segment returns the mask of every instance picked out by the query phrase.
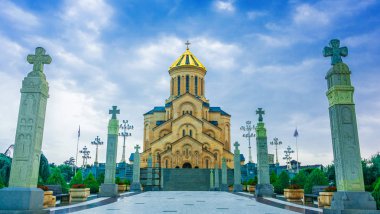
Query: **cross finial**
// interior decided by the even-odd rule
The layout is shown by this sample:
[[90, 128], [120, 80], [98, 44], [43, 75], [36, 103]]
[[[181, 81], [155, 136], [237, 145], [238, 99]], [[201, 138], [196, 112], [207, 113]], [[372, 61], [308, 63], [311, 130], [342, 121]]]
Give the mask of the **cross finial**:
[[112, 114], [112, 118], [110, 119], [117, 119], [116, 116], [116, 114], [120, 114], [120, 110], [116, 108], [118, 107], [116, 106], [112, 106], [112, 108], [113, 109], [109, 110], [109, 114]]
[[329, 44], [330, 47], [325, 47], [323, 50], [323, 55], [324, 57], [328, 57], [331, 56], [331, 65], [334, 65], [340, 62], [342, 62], [342, 60], [341, 56], [345, 57], [348, 55], [348, 51], [347, 47], [339, 47], [340, 45], [340, 41], [337, 39], [332, 39]]
[[189, 50], [189, 46], [191, 43], [187, 40], [188, 41], [184, 44], [187, 46], [187, 50]]
[[261, 122], [263, 121], [263, 116], [261, 116], [265, 114], [265, 112], [262, 108], [258, 108], [256, 111], [257, 112], [255, 113], [259, 115], [259, 120], [258, 118], [259, 122]]
[[50, 64], [52, 60], [50, 56], [49, 55], [45, 55], [46, 52], [44, 48], [40, 47], [37, 47], [35, 50], [35, 55], [30, 54], [30, 55], [27, 56], [27, 61], [31, 64], [33, 64], [33, 71], [36, 71], [43, 72], [43, 64]]
[[140, 147], [141, 146], [137, 145], [133, 148], [135, 148], [137, 153], [139, 152], [138, 149], [139, 151]]
[[238, 148], [240, 145], [237, 141], [234, 143], [235, 149], [239, 149]]

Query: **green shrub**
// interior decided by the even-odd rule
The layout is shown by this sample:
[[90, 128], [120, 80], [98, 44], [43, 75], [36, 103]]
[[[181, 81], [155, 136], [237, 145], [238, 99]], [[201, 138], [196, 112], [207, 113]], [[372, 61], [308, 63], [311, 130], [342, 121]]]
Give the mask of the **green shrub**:
[[70, 187], [71, 187], [75, 184], [83, 184], [83, 178], [81, 170], [78, 170], [74, 177], [73, 178], [70, 182]]
[[275, 183], [278, 177], [277, 176], [275, 172], [273, 170], [272, 173], [270, 175], [270, 183], [273, 184]]
[[0, 189], [4, 188], [5, 186], [0, 176]]
[[372, 196], [373, 196], [375, 200], [377, 205], [377, 209], [380, 209], [380, 176], [375, 183], [373, 193], [372, 191]]
[[302, 190], [304, 188], [307, 178], [307, 173], [304, 171], [302, 170], [297, 174], [296, 175], [291, 181], [291, 184], [295, 184], [299, 186]]
[[250, 179], [247, 181], [247, 185], [256, 185], [257, 181], [256, 183], [254, 179]]
[[121, 179], [118, 177], [116, 177], [115, 180], [115, 184], [121, 184]]
[[131, 183], [130, 180], [125, 180], [125, 184], [128, 185], [132, 184]]
[[312, 188], [313, 186], [324, 185], [328, 185], [328, 180], [325, 174], [319, 169], [314, 169], [307, 178], [304, 187], [304, 192], [308, 194], [311, 194], [312, 192]]
[[282, 171], [278, 178], [274, 184], [274, 191], [279, 194], [283, 194], [284, 193], [284, 189], [288, 187], [289, 185], [289, 176], [287, 172], [286, 171]]
[[63, 177], [59, 168], [52, 168], [52, 172], [49, 177], [48, 177], [46, 182], [47, 184], [60, 185], [62, 189], [63, 192], [67, 192], [68, 186], [64, 178]]
[[90, 172], [86, 178], [85, 177], [84, 183], [87, 188], [90, 188], [90, 192], [93, 193], [97, 193], [99, 190], [99, 185], [92, 173]]
[[103, 182], [104, 184], [105, 174], [104, 173], [100, 173], [97, 177], [97, 181], [100, 186]]

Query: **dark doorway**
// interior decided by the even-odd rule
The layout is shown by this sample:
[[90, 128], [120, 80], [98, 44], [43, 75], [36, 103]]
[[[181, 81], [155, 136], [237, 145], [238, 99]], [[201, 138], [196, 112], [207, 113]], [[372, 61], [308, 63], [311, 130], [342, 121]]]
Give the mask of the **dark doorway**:
[[185, 163], [184, 163], [182, 168], [192, 168], [191, 164], [187, 162]]

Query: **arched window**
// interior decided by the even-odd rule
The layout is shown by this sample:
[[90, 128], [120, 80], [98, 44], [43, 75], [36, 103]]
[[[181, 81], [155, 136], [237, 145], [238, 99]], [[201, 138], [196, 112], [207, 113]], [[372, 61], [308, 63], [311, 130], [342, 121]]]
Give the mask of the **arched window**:
[[189, 75], [186, 75], [186, 92], [189, 92]]
[[198, 78], [196, 75], [195, 80], [195, 94], [197, 97], [198, 93]]
[[190, 137], [192, 137], [192, 130], [190, 130]]
[[192, 111], [190, 111], [190, 115], [192, 115]]
[[166, 158], [165, 163], [165, 168], [168, 168], [168, 160]]
[[184, 129], [182, 132], [183, 137], [184, 137], [186, 133]]
[[178, 87], [177, 88], [177, 92], [179, 96], [180, 94], [180, 76], [178, 76], [177, 79], [177, 85]]
[[206, 168], [209, 168], [209, 160], [207, 158], [205, 161]]

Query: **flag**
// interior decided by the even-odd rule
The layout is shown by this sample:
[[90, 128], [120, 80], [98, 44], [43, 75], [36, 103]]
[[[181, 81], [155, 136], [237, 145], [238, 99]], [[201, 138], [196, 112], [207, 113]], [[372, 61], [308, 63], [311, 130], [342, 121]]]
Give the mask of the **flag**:
[[78, 139], [80, 136], [80, 127], [79, 125], [78, 134]]
[[298, 137], [299, 134], [298, 133], [297, 128], [296, 128], [294, 133], [294, 137]]

